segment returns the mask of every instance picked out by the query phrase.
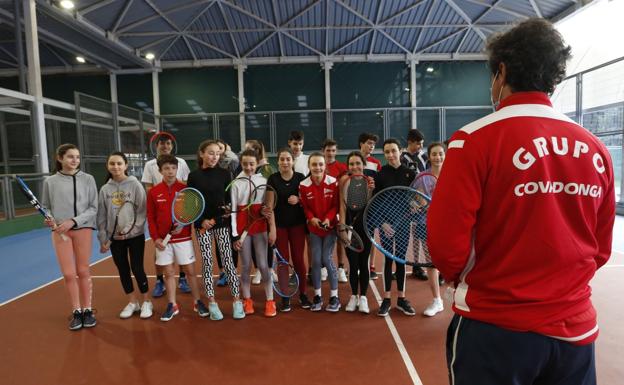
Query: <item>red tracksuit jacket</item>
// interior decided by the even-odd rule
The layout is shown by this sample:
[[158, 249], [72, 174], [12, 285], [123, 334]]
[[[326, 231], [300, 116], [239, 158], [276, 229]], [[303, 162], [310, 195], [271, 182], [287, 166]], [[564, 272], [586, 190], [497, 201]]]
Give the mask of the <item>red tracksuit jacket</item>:
[[[330, 222], [330, 227], [334, 228], [337, 223], [336, 217], [338, 212], [339, 198], [337, 181], [333, 176], [325, 175], [322, 181], [317, 185], [312, 181], [311, 177], [306, 178], [300, 183], [299, 188], [300, 201], [303, 207], [307, 221], [315, 217], [323, 221], [327, 218]], [[318, 228], [308, 224], [308, 228], [310, 232], [321, 237], [328, 235], [331, 230], [326, 230]]]
[[432, 260], [444, 277], [455, 282], [454, 311], [463, 316], [518, 331], [531, 331], [577, 344], [592, 343], [598, 334], [595, 311], [591, 303], [589, 282], [598, 268], [605, 264], [610, 256], [615, 206], [613, 168], [608, 150], [596, 137], [564, 115], [554, 110], [546, 94], [538, 92], [515, 93], [503, 100], [499, 110], [462, 128], [453, 135], [428, 215], [428, 243]]
[[[172, 221], [171, 206], [176, 193], [187, 186], [177, 180], [171, 187], [167, 186], [165, 182], [161, 182], [151, 188], [147, 195], [147, 214], [148, 226], [150, 237], [154, 240], [159, 238], [164, 239], [167, 234], [171, 231]], [[180, 233], [172, 236], [170, 243], [176, 243], [191, 240], [191, 225], [184, 227]]]

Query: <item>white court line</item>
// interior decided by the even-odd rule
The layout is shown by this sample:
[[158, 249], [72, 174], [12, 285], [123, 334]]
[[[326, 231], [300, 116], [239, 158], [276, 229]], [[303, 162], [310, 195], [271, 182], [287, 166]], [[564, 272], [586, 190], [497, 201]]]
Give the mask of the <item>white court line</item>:
[[[57, 282], [64, 278], [62, 276], [54, 280], [44, 284], [38, 287], [26, 292], [19, 295], [0, 304], [0, 307], [12, 302], [32, 293], [44, 288]], [[109, 255], [89, 265], [91, 267], [99, 263], [112, 257], [112, 255]]]
[[[403, 360], [407, 370], [412, 380], [414, 385], [423, 385], [423, 384], [409, 355], [392, 320], [390, 314], [389, 316], [384, 317], [389, 329], [396, 344], [400, 354]], [[378, 305], [381, 304], [382, 299], [375, 285], [374, 281], [370, 280], [369, 283], [372, 290], [378, 303]]]

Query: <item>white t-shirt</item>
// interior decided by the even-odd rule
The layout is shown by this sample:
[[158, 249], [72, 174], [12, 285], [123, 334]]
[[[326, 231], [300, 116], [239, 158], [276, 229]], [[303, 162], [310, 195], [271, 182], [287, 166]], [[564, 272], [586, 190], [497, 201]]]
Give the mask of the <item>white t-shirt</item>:
[[308, 176], [309, 172], [308, 163], [309, 155], [304, 154], [302, 153], [296, 158], [294, 158], [294, 168], [295, 172], [298, 172], [304, 175], [304, 176]]
[[[152, 159], [145, 164], [141, 181], [143, 183], [149, 183], [155, 185], [162, 181], [162, 175], [159, 170], [156, 159]], [[185, 183], [187, 181], [190, 170], [185, 160], [181, 158], [177, 157], [178, 162], [177, 179]]]

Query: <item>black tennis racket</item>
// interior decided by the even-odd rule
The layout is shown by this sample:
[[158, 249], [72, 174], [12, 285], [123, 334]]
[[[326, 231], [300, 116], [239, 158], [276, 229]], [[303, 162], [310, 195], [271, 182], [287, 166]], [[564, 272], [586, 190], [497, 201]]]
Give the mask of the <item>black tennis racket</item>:
[[[278, 281], [273, 280], [273, 287], [275, 292], [280, 296], [289, 298], [295, 295], [299, 288], [299, 278], [292, 264], [289, 263], [281, 254], [274, 245], [272, 249], [274, 257], [273, 262], [273, 267], [277, 269]], [[291, 280], [290, 277], [294, 277]]]
[[[44, 208], [34, 194], [30, 189], [22, 178], [16, 175], [15, 177], [21, 190], [30, 203], [46, 220], [54, 222], [54, 225], [51, 230], [55, 230], [57, 226], [52, 216], [47, 209]], [[59, 234], [63, 241], [67, 241], [68, 237], [64, 234]]]
[[[409, 261], [406, 256], [411, 236], [411, 224], [425, 218], [431, 200], [428, 196], [412, 188], [403, 186], [393, 186], [385, 189], [376, 194], [369, 202], [364, 212], [364, 228], [367, 236], [375, 247], [387, 257], [397, 262], [413, 266], [428, 267], [434, 267], [430, 261], [422, 263]], [[379, 230], [380, 242], [375, 239], [375, 230]], [[423, 237], [426, 241], [426, 232]]]
[[343, 223], [337, 224], [338, 238], [344, 246], [354, 251], [359, 252], [364, 251], [364, 244], [362, 239], [353, 226], [362, 214], [370, 197], [371, 185], [371, 181], [369, 177], [359, 174], [353, 174], [342, 180], [340, 193], [346, 208], [352, 212], [356, 213], [353, 217], [350, 225]]
[[106, 244], [105, 248], [109, 248], [111, 243], [116, 236], [122, 237], [129, 234], [133, 229], [136, 223], [136, 215], [137, 207], [133, 202], [129, 201], [124, 201], [117, 209], [113, 231], [110, 238]]

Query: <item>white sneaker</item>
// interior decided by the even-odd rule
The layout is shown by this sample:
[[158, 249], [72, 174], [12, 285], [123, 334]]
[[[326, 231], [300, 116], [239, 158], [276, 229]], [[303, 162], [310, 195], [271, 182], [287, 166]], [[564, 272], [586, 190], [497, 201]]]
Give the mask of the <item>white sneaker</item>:
[[262, 278], [260, 270], [256, 270], [256, 271], [252, 280], [252, 284], [257, 285], [259, 285], [261, 282]]
[[273, 277], [273, 282], [278, 282], [278, 277], [276, 273], [273, 269], [271, 269], [272, 279]]
[[152, 316], [153, 312], [153, 305], [151, 301], [145, 301], [141, 306], [140, 318], [145, 319], [149, 318]]
[[347, 278], [345, 269], [343, 268], [339, 268], [338, 271], [338, 281], [342, 283], [344, 283], [348, 282], [348, 278]]
[[349, 312], [353, 312], [356, 310], [358, 303], [358, 296], [354, 295], [351, 295], [351, 296], [348, 303], [345, 308], [346, 311]]
[[321, 281], [326, 281], [328, 276], [327, 268], [325, 267], [324, 266], [321, 270]]
[[441, 298], [435, 298], [428, 307], [424, 310], [423, 314], [427, 316], [431, 317], [438, 313], [443, 311], [444, 310], [443, 305]]
[[370, 312], [366, 296], [359, 296], [358, 308], [360, 312], [367, 314]]
[[125, 319], [130, 318], [135, 312], [139, 312], [141, 309], [139, 304], [130, 302], [124, 308], [119, 315], [120, 318]]

